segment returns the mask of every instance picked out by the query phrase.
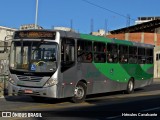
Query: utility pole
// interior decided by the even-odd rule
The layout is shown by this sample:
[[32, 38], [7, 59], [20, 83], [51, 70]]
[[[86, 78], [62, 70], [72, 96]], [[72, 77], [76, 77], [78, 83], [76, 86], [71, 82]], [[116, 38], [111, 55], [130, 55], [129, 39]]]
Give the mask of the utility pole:
[[95, 31], [94, 30], [94, 21], [92, 17], [91, 22], [91, 27], [90, 25], [91, 29], [91, 32]]
[[130, 16], [131, 15], [127, 14], [127, 18], [125, 19], [127, 19], [126, 23], [126, 27], [129, 27], [130, 25]]
[[107, 19], [105, 19], [105, 27], [104, 25], [105, 34], [106, 34], [108, 29], [106, 28], [108, 27], [107, 24]]
[[70, 27], [72, 31], [73, 28], [73, 20], [71, 18], [70, 23]]
[[36, 8], [35, 21], [35, 29], [37, 29], [37, 25], [38, 13], [38, 0], [36, 0]]

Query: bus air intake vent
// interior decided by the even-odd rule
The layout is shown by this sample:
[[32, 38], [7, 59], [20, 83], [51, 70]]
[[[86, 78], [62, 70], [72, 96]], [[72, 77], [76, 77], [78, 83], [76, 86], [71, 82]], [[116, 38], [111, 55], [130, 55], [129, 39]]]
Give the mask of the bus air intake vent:
[[35, 82], [40, 82], [42, 78], [43, 77], [31, 76], [27, 76], [17, 75], [17, 76], [20, 81], [24, 81]]

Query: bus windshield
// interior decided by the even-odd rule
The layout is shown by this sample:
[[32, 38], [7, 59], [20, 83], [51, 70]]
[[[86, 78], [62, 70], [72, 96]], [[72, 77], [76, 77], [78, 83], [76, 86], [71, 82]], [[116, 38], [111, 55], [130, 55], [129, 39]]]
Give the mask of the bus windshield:
[[57, 43], [52, 42], [40, 41], [14, 41], [11, 46], [10, 63], [10, 69], [21, 71], [38, 72], [52, 72], [56, 70], [57, 68]]

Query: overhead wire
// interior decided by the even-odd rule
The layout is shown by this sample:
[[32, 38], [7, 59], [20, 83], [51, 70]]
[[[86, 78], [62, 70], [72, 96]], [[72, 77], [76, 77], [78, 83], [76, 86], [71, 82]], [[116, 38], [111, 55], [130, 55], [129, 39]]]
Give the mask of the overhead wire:
[[[127, 18], [129, 17], [124, 15], [109, 9], [96, 4], [91, 2], [87, 0], [82, 0], [82, 1], [94, 6], [104, 10], [107, 11], [109, 11], [110, 12], [118, 15], [125, 18]], [[129, 18], [129, 19], [134, 21], [136, 20], [130, 17]]]

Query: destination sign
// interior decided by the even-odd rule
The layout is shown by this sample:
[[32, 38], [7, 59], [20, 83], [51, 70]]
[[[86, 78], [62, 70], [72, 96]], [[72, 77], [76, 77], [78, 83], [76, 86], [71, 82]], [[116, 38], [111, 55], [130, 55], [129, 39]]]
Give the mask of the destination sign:
[[50, 31], [16, 31], [14, 37], [14, 39], [50, 39], [55, 40], [56, 32]]

